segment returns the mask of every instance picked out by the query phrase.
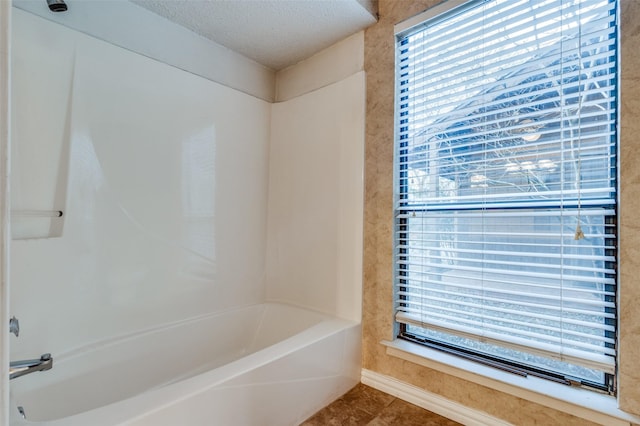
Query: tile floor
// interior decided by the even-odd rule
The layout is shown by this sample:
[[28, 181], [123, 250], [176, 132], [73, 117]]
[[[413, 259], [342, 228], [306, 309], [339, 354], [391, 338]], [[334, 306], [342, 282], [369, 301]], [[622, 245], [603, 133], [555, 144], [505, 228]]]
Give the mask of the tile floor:
[[394, 425], [403, 426], [459, 426], [460, 424], [431, 412], [365, 385], [359, 384], [351, 390], [304, 422], [301, 426], [388, 426]]

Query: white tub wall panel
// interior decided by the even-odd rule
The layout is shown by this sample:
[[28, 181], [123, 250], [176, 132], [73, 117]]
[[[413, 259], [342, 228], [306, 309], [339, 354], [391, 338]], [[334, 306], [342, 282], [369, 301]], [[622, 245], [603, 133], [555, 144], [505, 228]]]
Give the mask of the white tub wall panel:
[[344, 39], [306, 59], [296, 64], [279, 71], [276, 75], [275, 81], [276, 91], [276, 102], [286, 101], [340, 81], [347, 78], [356, 73], [364, 70], [364, 31], [361, 31]]
[[[44, 352], [61, 352], [112, 336], [197, 315], [260, 302], [264, 299], [264, 283], [270, 104], [260, 100], [14, 9], [15, 19], [14, 55], [27, 67], [51, 69], [63, 76], [61, 86], [71, 87], [70, 156], [64, 232], [60, 238], [16, 241], [12, 245], [12, 312], [21, 319], [21, 336], [11, 348], [13, 358], [30, 358]], [[44, 145], [51, 134], [60, 136], [60, 126], [48, 128], [58, 120], [46, 120], [35, 127], [31, 111], [15, 110], [17, 131], [32, 127], [33, 139]], [[39, 97], [65, 100], [66, 93], [55, 84], [43, 85]], [[45, 167], [47, 173], [64, 173], [57, 160], [64, 155], [47, 146], [53, 160]], [[44, 186], [37, 190], [44, 199], [51, 199], [50, 188]], [[56, 40], [72, 39], [61, 43], [60, 56], [55, 55]], [[60, 58], [75, 58], [74, 67], [61, 63]], [[36, 41], [25, 41], [23, 32], [37, 36]], [[23, 163], [14, 163], [14, 169], [20, 169]], [[20, 157], [30, 167], [28, 158]]]
[[337, 122], [346, 127], [340, 129], [338, 135], [340, 140], [339, 163], [340, 167], [339, 206], [338, 262], [336, 315], [355, 321], [360, 323], [362, 315], [362, 279], [364, 196], [364, 134], [366, 80], [364, 70], [345, 80], [346, 86], [343, 95], [349, 99], [346, 103], [350, 105]]
[[[68, 170], [72, 88], [76, 48], [76, 40], [71, 32], [61, 32], [52, 38], [45, 27], [31, 25], [38, 19], [29, 19], [23, 11], [14, 10], [14, 50], [12, 70], [15, 77], [12, 82], [13, 135], [11, 193], [11, 207], [15, 212], [12, 216], [12, 238], [56, 237], [61, 235], [65, 218], [29, 217], [19, 214], [25, 210], [66, 210], [66, 192], [68, 181]], [[37, 53], [40, 65], [35, 67], [32, 59], [19, 53], [26, 50]]]
[[364, 122], [364, 72], [359, 72], [339, 82], [296, 98], [273, 105], [272, 115], [268, 214], [267, 267], [267, 296], [269, 300], [289, 302], [360, 322], [361, 312], [362, 206]]
[[275, 99], [275, 72], [268, 68], [242, 55], [203, 37], [183, 27], [147, 10], [136, 4], [123, 0], [65, 0], [70, 8], [64, 13], [51, 13], [43, 0], [12, 0], [15, 7], [48, 20], [154, 59], [270, 102]]
[[265, 304], [259, 321], [255, 328], [245, 330], [252, 331], [253, 336], [249, 348], [249, 352], [254, 352], [267, 347], [326, 320], [326, 316], [320, 313], [301, 309], [294, 306], [278, 304]]

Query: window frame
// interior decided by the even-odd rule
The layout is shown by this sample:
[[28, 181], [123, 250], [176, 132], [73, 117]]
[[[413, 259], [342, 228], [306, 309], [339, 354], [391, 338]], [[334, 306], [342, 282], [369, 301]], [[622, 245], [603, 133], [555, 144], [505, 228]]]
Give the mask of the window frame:
[[[574, 386], [584, 386], [614, 395], [616, 391], [616, 374], [605, 373], [605, 381], [603, 385], [591, 382], [578, 381], [569, 375], [565, 375], [542, 368], [522, 365], [507, 359], [472, 351], [436, 340], [418, 336], [407, 332], [408, 325], [394, 320], [394, 336], [451, 354], [473, 360], [489, 366], [523, 376], [531, 375]], [[434, 20], [446, 19], [464, 12], [469, 9], [493, 0], [450, 0], [434, 7], [396, 26], [395, 30], [397, 41], [409, 30], [415, 32], [417, 28], [429, 24]], [[610, 174], [614, 173], [616, 191], [615, 206], [599, 206], [613, 209], [615, 214], [605, 216], [605, 220], [616, 228], [616, 242], [605, 250], [616, 258], [614, 270], [619, 263], [618, 251], [619, 225], [617, 209], [620, 183], [619, 174], [619, 124], [620, 78], [616, 75], [615, 144], [616, 165], [614, 169], [610, 168]], [[394, 206], [394, 231], [394, 257], [399, 254], [401, 259], [408, 259], [407, 249], [397, 247], [397, 240], [407, 239], [408, 221], [404, 219], [395, 219], [398, 211]], [[407, 169], [403, 169], [404, 165], [394, 158], [394, 201], [401, 192], [398, 187], [407, 188]], [[397, 157], [407, 154], [398, 136], [399, 121], [398, 110], [394, 116], [395, 138], [396, 147], [393, 154]], [[615, 45], [617, 57], [619, 54], [620, 31], [617, 25]], [[609, 0], [615, 3], [615, 9], [617, 20], [619, 19], [619, 0]], [[616, 317], [615, 343], [617, 352], [617, 338], [619, 313]], [[394, 258], [394, 277], [401, 269]], [[398, 86], [400, 77], [396, 75], [396, 98], [399, 94]], [[617, 284], [615, 288], [616, 307], [619, 306]], [[404, 212], [419, 211], [425, 207], [418, 207], [413, 210], [405, 208]], [[451, 211], [464, 211], [469, 209], [462, 208]], [[520, 209], [531, 209], [526, 206], [521, 206]], [[398, 285], [394, 283], [394, 294]], [[396, 110], [399, 101], [396, 99]], [[396, 53], [398, 49], [398, 43], [396, 43]]]

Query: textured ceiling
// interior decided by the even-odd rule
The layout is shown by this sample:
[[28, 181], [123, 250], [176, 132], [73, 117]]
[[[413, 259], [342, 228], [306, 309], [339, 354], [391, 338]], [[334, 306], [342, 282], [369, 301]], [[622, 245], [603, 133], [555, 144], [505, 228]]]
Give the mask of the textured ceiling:
[[375, 6], [377, 2], [373, 0], [130, 0], [135, 3], [228, 48], [244, 55], [274, 70], [279, 70], [302, 60], [344, 38], [361, 30], [374, 23]]

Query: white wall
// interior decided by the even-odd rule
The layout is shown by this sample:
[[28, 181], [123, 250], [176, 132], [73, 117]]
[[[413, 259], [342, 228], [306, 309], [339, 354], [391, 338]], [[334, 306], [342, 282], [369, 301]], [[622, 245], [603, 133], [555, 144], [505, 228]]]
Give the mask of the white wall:
[[12, 241], [11, 312], [21, 320], [21, 336], [12, 340], [11, 358], [36, 357], [45, 352], [60, 353], [101, 339], [161, 323], [264, 300], [264, 285], [270, 114], [269, 103], [14, 9], [13, 72], [13, 209], [64, 209], [63, 226], [45, 218], [47, 226], [33, 225], [35, 233], [49, 230], [55, 238], [21, 239]]
[[271, 136], [268, 221], [267, 270], [267, 295], [268, 299], [290, 302], [357, 321], [361, 320], [363, 183], [365, 88], [364, 72], [360, 71], [338, 82], [273, 106]]
[[[8, 272], [9, 262], [8, 250], [9, 244], [9, 214], [8, 191], [10, 132], [10, 90], [11, 76], [10, 58], [12, 15], [12, 8], [10, 2], [0, 2], [0, 207], [0, 318], [6, 323], [10, 317]], [[8, 424], [9, 412], [9, 364], [10, 360], [9, 347], [9, 331], [7, 326], [0, 328], [0, 425]]]

